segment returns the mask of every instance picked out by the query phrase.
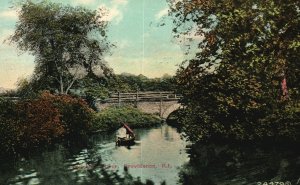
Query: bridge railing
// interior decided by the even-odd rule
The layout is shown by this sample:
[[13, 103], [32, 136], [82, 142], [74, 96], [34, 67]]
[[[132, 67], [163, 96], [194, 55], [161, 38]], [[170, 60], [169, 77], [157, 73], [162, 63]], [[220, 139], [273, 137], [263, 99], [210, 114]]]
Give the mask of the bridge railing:
[[108, 103], [119, 102], [129, 102], [148, 101], [174, 101], [179, 100], [182, 96], [171, 91], [160, 91], [162, 92], [154, 91], [148, 91], [146, 92], [138, 92], [120, 93], [122, 92], [114, 93], [110, 93], [109, 98], [105, 99], [104, 102], [110, 102]]
[[[106, 100], [101, 99], [97, 99], [97, 101], [110, 103], [127, 102], [132, 102], [151, 101], [177, 101], [183, 96], [175, 93], [171, 91], [139, 91], [137, 92], [131, 92], [127, 93], [117, 92], [113, 92], [109, 94], [109, 98], [105, 99]], [[20, 97], [2, 97], [0, 98], [16, 101], [20, 100]]]

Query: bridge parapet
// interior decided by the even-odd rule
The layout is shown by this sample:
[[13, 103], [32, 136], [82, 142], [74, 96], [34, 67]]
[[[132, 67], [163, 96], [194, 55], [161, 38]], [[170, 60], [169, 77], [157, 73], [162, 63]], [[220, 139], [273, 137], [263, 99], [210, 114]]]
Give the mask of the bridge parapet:
[[156, 91], [149, 91], [147, 92], [122, 93], [118, 92], [119, 93], [110, 93], [110, 94], [109, 98], [105, 99], [106, 100], [97, 99], [97, 106], [100, 110], [100, 111], [108, 107], [114, 106], [129, 105], [134, 106], [141, 110], [142, 111], [147, 113], [156, 114], [165, 119], [167, 115], [176, 109], [180, 108], [180, 103], [178, 103], [178, 102], [182, 96], [173, 92], [169, 91], [158, 92]]
[[119, 93], [121, 92], [115, 93], [110, 93], [109, 98], [102, 100], [98, 99], [98, 101], [106, 102], [108, 103], [127, 102], [147, 101], [152, 101], [150, 102], [157, 101], [178, 101], [182, 96], [173, 92], [169, 91], [164, 91], [160, 92], [154, 91], [148, 91], [147, 92], [143, 92], [123, 93]]

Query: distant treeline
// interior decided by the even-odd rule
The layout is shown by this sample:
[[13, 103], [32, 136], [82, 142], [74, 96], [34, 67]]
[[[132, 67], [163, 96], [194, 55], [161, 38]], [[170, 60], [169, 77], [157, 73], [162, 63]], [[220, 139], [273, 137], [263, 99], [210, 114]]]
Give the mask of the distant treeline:
[[[84, 78], [77, 81], [76, 82], [70, 91], [70, 94], [84, 97], [85, 96], [91, 96], [95, 98], [106, 98], [110, 92], [125, 92], [148, 91], [175, 91], [175, 82], [173, 76], [166, 74], [159, 78], [149, 78], [141, 74], [139, 75], [135, 75], [127, 73], [121, 73], [123, 74], [114, 75], [110, 77], [91, 78], [89, 77]], [[58, 84], [50, 79], [44, 79], [32, 77], [31, 79], [19, 79], [16, 90], [11, 90], [1, 94], [7, 96], [30, 97], [34, 97], [42, 91], [47, 90], [53, 93], [59, 93], [56, 89]]]

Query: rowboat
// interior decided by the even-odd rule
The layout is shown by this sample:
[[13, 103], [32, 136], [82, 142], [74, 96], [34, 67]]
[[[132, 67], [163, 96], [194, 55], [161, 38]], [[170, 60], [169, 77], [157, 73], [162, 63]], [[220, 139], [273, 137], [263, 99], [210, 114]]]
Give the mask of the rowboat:
[[122, 128], [126, 129], [126, 135], [123, 137], [117, 136], [116, 142], [116, 146], [130, 146], [135, 144], [135, 135], [131, 128], [126, 124], [124, 122]]
[[118, 137], [116, 143], [117, 146], [130, 146], [135, 144], [135, 138], [124, 138]]

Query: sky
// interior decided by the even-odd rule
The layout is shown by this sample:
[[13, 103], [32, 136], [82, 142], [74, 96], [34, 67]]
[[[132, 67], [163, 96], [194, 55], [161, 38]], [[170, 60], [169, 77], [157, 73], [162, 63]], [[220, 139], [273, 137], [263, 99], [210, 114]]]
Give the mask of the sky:
[[[182, 46], [173, 38], [172, 31], [173, 25], [168, 15], [168, 5], [165, 0], [48, 0], [50, 1], [65, 4], [69, 4], [73, 6], [83, 6], [93, 10], [105, 7], [110, 12], [103, 19], [109, 21], [109, 27], [108, 31], [109, 41], [117, 46], [111, 50], [111, 54], [105, 56], [105, 59], [116, 74], [125, 73], [137, 74], [142, 74], [148, 77], [159, 77], [165, 74], [174, 75], [179, 64], [186, 59]], [[16, 87], [18, 79], [25, 78], [29, 78], [33, 72], [34, 66], [34, 57], [17, 49], [16, 46], [4, 41], [13, 33], [18, 17], [16, 12], [10, 8], [13, 0], [0, 0], [0, 87], [11, 89]]]

